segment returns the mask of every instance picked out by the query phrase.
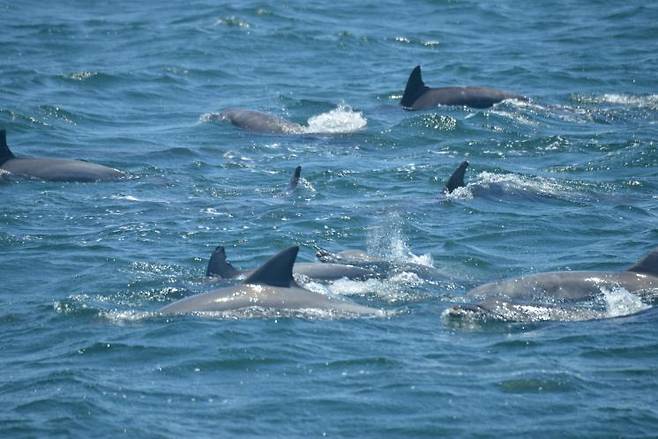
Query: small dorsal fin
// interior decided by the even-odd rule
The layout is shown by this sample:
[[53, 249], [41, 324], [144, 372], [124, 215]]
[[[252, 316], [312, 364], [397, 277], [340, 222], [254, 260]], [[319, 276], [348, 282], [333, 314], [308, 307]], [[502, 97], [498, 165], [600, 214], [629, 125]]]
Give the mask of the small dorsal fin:
[[15, 157], [13, 153], [10, 150], [7, 144], [6, 135], [6, 130], [2, 129], [0, 132], [0, 164], [6, 161]]
[[641, 259], [627, 270], [638, 273], [647, 274], [654, 276], [658, 276], [658, 248], [656, 248], [647, 255]]
[[466, 170], [469, 165], [468, 161], [463, 161], [457, 168], [453, 173], [445, 185], [444, 192], [449, 194], [459, 187], [465, 187], [464, 179], [464, 175]]
[[206, 273], [206, 276], [213, 276], [225, 278], [233, 278], [241, 275], [240, 271], [227, 261], [225, 250], [224, 246], [218, 246], [213, 252], [209, 260]]
[[406, 85], [404, 93], [400, 103], [401, 106], [405, 108], [411, 108], [416, 100], [429, 89], [424, 83], [422, 79], [421, 70], [421, 66], [416, 66], [410, 75]]
[[289, 183], [288, 187], [288, 191], [290, 191], [294, 190], [297, 186], [299, 182], [302, 167], [301, 166], [297, 166], [294, 171]]
[[279, 287], [290, 287], [295, 285], [293, 278], [293, 267], [299, 250], [299, 246], [293, 246], [281, 251], [272, 257], [259, 268], [250, 275], [243, 283], [248, 284], [260, 284]]

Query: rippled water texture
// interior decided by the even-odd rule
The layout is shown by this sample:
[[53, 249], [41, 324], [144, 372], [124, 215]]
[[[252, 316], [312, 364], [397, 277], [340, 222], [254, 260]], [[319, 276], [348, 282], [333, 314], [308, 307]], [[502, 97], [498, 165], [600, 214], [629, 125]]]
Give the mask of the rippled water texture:
[[[658, 244], [658, 89], [658, 8], [650, 2], [561, 1], [542, 4], [507, 1], [313, 2], [93, 2], [64, 0], [60, 2], [0, 2], [0, 122], [16, 155], [83, 159], [124, 170], [130, 178], [109, 183], [58, 183], [0, 177], [0, 408], [0, 437], [202, 437], [263, 436], [290, 437], [650, 437], [658, 432], [658, 310], [618, 288], [603, 292], [595, 306], [566, 310], [527, 308], [521, 322], [448, 319], [445, 314], [471, 287], [512, 276], [558, 270], [623, 270]], [[433, 276], [400, 270], [383, 279], [304, 284], [315, 292], [340, 295], [386, 312], [387, 317], [361, 318], [315, 312], [253, 310], [220, 316], [159, 316], [156, 311], [167, 303], [217, 287], [204, 279], [206, 259], [219, 244], [226, 246], [231, 261], [244, 269], [256, 267], [277, 250], [299, 243], [301, 260], [312, 262], [316, 245], [329, 250], [362, 249], [396, 264], [417, 263]], [[530, 102], [505, 101], [485, 111], [449, 106], [420, 112], [403, 112], [398, 104], [410, 71], [420, 63], [428, 86], [475, 85], [494, 87], [529, 96]], [[293, 135], [251, 133], [219, 119], [229, 106], [268, 112], [306, 127]], [[463, 159], [470, 161], [465, 187], [446, 197], [441, 186]], [[297, 165], [303, 165], [300, 188], [286, 192], [289, 176]]]

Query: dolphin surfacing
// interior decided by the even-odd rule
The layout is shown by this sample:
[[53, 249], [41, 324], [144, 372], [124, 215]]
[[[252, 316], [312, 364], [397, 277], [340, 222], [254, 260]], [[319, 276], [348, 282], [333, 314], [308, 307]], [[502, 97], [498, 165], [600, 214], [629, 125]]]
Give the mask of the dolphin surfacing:
[[311, 309], [343, 313], [354, 315], [363, 315], [380, 316], [384, 314], [381, 310], [357, 304], [342, 298], [317, 293], [304, 289], [297, 285], [293, 278], [293, 268], [299, 248], [294, 246], [280, 252], [271, 258], [263, 265], [252, 273], [240, 285], [222, 288], [182, 299], [160, 309], [161, 314], [175, 314], [209, 312], [218, 312], [247, 309], [257, 307], [271, 309], [299, 310]]
[[8, 147], [6, 139], [6, 130], [2, 129], [0, 133], [0, 169], [6, 171], [15, 176], [33, 178], [50, 181], [86, 182], [116, 180], [125, 176], [121, 171], [105, 166], [78, 160], [39, 158], [17, 158]]
[[594, 299], [602, 293], [604, 289], [611, 291], [618, 287], [653, 303], [658, 299], [658, 247], [624, 272], [575, 271], [539, 273], [485, 284], [466, 292], [465, 298], [472, 300], [473, 304], [454, 307], [449, 311], [457, 315], [463, 311], [476, 311], [480, 313], [500, 314], [500, 310], [513, 308], [518, 305], [549, 304], [553, 307], [568, 303], [575, 303]]
[[[295, 262], [293, 269], [293, 273], [307, 277], [313, 280], [324, 281], [332, 281], [345, 278], [352, 280], [364, 280], [381, 277], [375, 272], [366, 268], [343, 264], [323, 263], [303, 263]], [[234, 267], [227, 259], [225, 248], [219, 245], [213, 252], [209, 260], [206, 272], [206, 276], [228, 279], [244, 276], [249, 276], [255, 271], [251, 270], [242, 271]]]
[[304, 127], [301, 125], [271, 114], [258, 111], [239, 108], [230, 108], [223, 111], [220, 115], [220, 119], [225, 120], [240, 128], [251, 131], [263, 133], [288, 134], [299, 134], [304, 132]]
[[465, 187], [464, 176], [465, 172], [469, 165], [468, 161], [462, 161], [450, 177], [444, 187], [444, 193], [450, 194], [456, 189], [461, 187]]
[[422, 79], [421, 70], [421, 66], [416, 66], [410, 75], [402, 98], [400, 103], [403, 108], [409, 110], [420, 110], [432, 108], [438, 105], [443, 105], [466, 106], [479, 109], [489, 108], [493, 105], [506, 99], [513, 99], [527, 101], [525, 97], [511, 93], [487, 87], [451, 87], [431, 88], [426, 86]]

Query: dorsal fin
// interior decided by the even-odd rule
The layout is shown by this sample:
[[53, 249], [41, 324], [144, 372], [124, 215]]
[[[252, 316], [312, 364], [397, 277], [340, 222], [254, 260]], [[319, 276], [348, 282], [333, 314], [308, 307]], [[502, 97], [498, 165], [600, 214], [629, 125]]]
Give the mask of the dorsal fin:
[[627, 270], [638, 273], [647, 274], [654, 276], [658, 276], [658, 248], [656, 248], [647, 255], [641, 259]]
[[10, 150], [7, 144], [6, 135], [6, 130], [2, 129], [0, 132], [0, 165], [6, 161], [15, 157], [13, 153]]
[[416, 100], [424, 93], [429, 89], [424, 83], [422, 79], [421, 70], [421, 66], [416, 66], [409, 76], [403, 96], [400, 102], [401, 106], [405, 108], [411, 108]]
[[445, 185], [444, 192], [448, 194], [452, 192], [457, 188], [465, 186], [464, 179], [464, 175], [466, 170], [469, 165], [468, 161], [463, 161], [457, 168], [453, 173]]
[[208, 263], [206, 274], [206, 276], [213, 276], [225, 278], [233, 278], [238, 276], [242, 273], [231, 264], [227, 260], [224, 246], [218, 246], [213, 252]]
[[288, 191], [290, 191], [294, 190], [297, 186], [299, 182], [302, 167], [301, 166], [297, 166], [294, 171], [289, 183], [288, 187]]
[[278, 253], [272, 257], [246, 279], [242, 283], [249, 284], [260, 284], [279, 287], [290, 287], [295, 285], [292, 274], [295, 261], [299, 250], [299, 246], [293, 246]]

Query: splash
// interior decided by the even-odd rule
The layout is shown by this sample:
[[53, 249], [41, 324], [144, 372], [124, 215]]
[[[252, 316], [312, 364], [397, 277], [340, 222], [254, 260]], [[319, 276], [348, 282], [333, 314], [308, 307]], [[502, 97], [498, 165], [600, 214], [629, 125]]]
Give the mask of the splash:
[[477, 195], [500, 195], [511, 194], [558, 198], [566, 200], [576, 201], [580, 199], [580, 195], [574, 193], [570, 187], [555, 180], [539, 177], [528, 177], [515, 174], [500, 174], [484, 171], [477, 175], [477, 179], [469, 183], [464, 187], [457, 188], [451, 193], [445, 195], [446, 199], [459, 200], [468, 200], [472, 199]]
[[303, 132], [309, 134], [334, 134], [355, 132], [365, 128], [367, 124], [367, 120], [361, 112], [355, 111], [348, 105], [340, 105], [331, 111], [314, 116], [308, 119], [307, 123], [308, 127], [304, 127]]
[[533, 323], [549, 321], [582, 321], [621, 317], [635, 314], [650, 308], [650, 305], [645, 304], [639, 297], [620, 287], [608, 288], [601, 287], [601, 294], [589, 300], [575, 304], [568, 305], [558, 303], [550, 305], [540, 304], [517, 304], [500, 301], [482, 306], [451, 307], [442, 313], [442, 318], [447, 322], [459, 321], [476, 322], [506, 322]]
[[418, 255], [414, 254], [410, 249], [407, 243], [407, 238], [402, 230], [402, 219], [398, 213], [393, 213], [386, 216], [382, 223], [369, 229], [367, 240], [368, 253], [390, 262], [420, 265], [428, 267], [433, 267], [433, 260], [431, 254]]
[[[341, 134], [357, 132], [363, 129], [367, 126], [367, 120], [362, 112], [354, 111], [350, 106], [341, 104], [334, 109], [330, 111], [313, 116], [308, 119], [306, 126], [299, 126], [291, 123], [295, 128], [286, 129], [286, 134]], [[207, 123], [217, 121], [224, 121], [225, 117], [223, 112], [211, 112], [202, 114], [199, 118], [199, 123]]]
[[413, 292], [413, 289], [427, 283], [416, 274], [404, 272], [393, 276], [387, 279], [368, 279], [363, 281], [351, 280], [346, 278], [337, 280], [330, 284], [324, 284], [312, 281], [304, 284], [304, 287], [312, 291], [330, 296], [374, 296], [378, 299], [391, 304], [400, 303], [404, 303], [421, 300], [427, 296]]
[[633, 294], [622, 288], [618, 287], [613, 289], [601, 288], [602, 294], [602, 298], [605, 304], [606, 312], [606, 317], [617, 317], [635, 314], [650, 308], [650, 306], [644, 303], [638, 296]]

